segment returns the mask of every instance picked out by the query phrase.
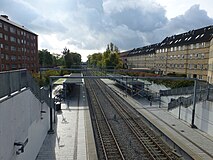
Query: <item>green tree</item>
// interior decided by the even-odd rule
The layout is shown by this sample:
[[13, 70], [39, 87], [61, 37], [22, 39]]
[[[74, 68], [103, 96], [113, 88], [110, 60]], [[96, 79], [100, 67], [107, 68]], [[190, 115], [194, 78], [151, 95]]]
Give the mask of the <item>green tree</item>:
[[70, 51], [70, 50], [65, 47], [63, 52], [62, 52], [64, 56], [65, 66], [68, 68], [79, 68], [81, 65], [81, 55], [77, 53], [71, 52]]
[[102, 67], [110, 69], [113, 69], [122, 68], [123, 64], [121, 59], [120, 59], [118, 47], [112, 43], [111, 43], [109, 44], [108, 44], [105, 52], [103, 53], [95, 53], [91, 55], [88, 56], [88, 63], [90, 66], [97, 67]]
[[88, 62], [90, 66], [95, 67], [102, 67], [102, 53], [95, 53], [93, 54], [88, 56]]
[[41, 49], [43, 50], [39, 50], [39, 62], [40, 66], [45, 67], [51, 67], [55, 64], [54, 63], [53, 57], [47, 49]]

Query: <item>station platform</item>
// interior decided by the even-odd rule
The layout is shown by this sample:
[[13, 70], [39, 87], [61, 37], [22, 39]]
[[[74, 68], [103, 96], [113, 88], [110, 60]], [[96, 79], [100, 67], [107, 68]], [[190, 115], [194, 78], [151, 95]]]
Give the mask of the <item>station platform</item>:
[[213, 158], [213, 137], [197, 129], [191, 128], [190, 124], [187, 123], [179, 119], [178, 119], [169, 112], [168, 112], [166, 107], [163, 107], [159, 108], [159, 103], [157, 102], [152, 102], [151, 106], [150, 103], [146, 98], [135, 99], [130, 96], [126, 96], [126, 93], [121, 90], [114, 85], [116, 82], [106, 79], [102, 79], [104, 83], [105, 83], [124, 99], [126, 101], [130, 104], [137, 110], [160, 131], [165, 134], [165, 136], [172, 140], [175, 144], [183, 150], [193, 159], [200, 160], [198, 159], [208, 160], [212, 160]]
[[97, 156], [95, 142], [93, 134], [92, 125], [91, 123], [89, 109], [87, 101], [85, 89], [82, 83], [79, 88], [80, 92], [79, 97], [77, 96], [72, 97], [61, 104], [61, 111], [57, 111], [56, 122], [54, 125], [54, 134], [47, 134], [47, 135], [36, 159], [37, 160], [97, 160]]

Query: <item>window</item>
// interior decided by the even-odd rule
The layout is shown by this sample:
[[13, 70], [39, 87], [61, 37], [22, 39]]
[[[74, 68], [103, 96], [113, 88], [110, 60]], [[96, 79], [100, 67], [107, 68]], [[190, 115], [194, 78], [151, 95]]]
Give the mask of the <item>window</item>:
[[192, 43], [190, 46], [191, 49], [194, 49], [192, 48], [194, 47]]
[[1, 59], [4, 59], [4, 54], [1, 54]]
[[6, 35], [4, 35], [4, 39], [7, 41], [8, 40], [8, 36]]
[[0, 28], [2, 28], [2, 23], [0, 21]]
[[16, 56], [12, 55], [11, 58], [12, 61], [15, 61], [16, 60]]
[[11, 47], [11, 51], [16, 51], [16, 47], [12, 46]]
[[205, 42], [202, 42], [201, 45], [203, 47], [205, 47]]
[[0, 38], [3, 38], [3, 34], [1, 32], [0, 34]]
[[199, 79], [202, 79], [202, 75], [199, 75]]
[[6, 25], [4, 25], [4, 30], [7, 31], [8, 31], [8, 26]]
[[17, 30], [17, 34], [20, 35], [20, 30]]
[[12, 33], [16, 33], [16, 29], [12, 27], [10, 27], [10, 32]]
[[0, 48], [3, 48], [3, 44], [0, 44]]
[[199, 38], [200, 35], [197, 35], [195, 39]]
[[171, 53], [173, 51], [173, 47], [171, 47]]
[[181, 55], [181, 58], [184, 59], [184, 55], [185, 54]]
[[174, 51], [177, 51], [177, 47], [174, 47]]
[[5, 56], [6, 60], [9, 60], [9, 56], [6, 54]]
[[178, 50], [180, 51], [181, 50], [181, 46], [178, 46]]
[[13, 64], [11, 65], [12, 69], [16, 69], [17, 67], [17, 65], [15, 64]]
[[198, 54], [195, 54], [194, 57], [197, 58], [198, 58]]
[[196, 48], [199, 48], [199, 43], [196, 43]]
[[203, 58], [204, 60], [204, 56], [205, 57], [203, 53], [201, 55], [202, 60]]
[[7, 50], [8, 52], [9, 48], [8, 45], [5, 45], [5, 50]]
[[17, 39], [18, 44], [20, 44], [20, 39]]
[[16, 38], [11, 36], [10, 39], [11, 42], [16, 42]]
[[190, 54], [189, 58], [192, 59], [192, 54]]
[[4, 69], [4, 64], [3, 65], [2, 63], [1, 68]]
[[195, 69], [197, 69], [197, 65], [195, 63], [194, 68]]
[[185, 45], [183, 45], [182, 48], [182, 50], [185, 50]]
[[201, 64], [200, 67], [201, 70], [203, 70], [203, 64]]
[[167, 52], [167, 48], [165, 48], [165, 52]]

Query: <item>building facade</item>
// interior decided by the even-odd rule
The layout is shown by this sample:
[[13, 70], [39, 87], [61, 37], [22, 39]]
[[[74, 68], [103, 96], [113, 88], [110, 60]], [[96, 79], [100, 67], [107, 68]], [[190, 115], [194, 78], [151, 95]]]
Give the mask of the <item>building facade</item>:
[[4, 15], [1, 15], [0, 18], [0, 71], [3, 71], [21, 69], [25, 68], [30, 71], [34, 72], [38, 71], [39, 66], [38, 59], [38, 36], [34, 33], [27, 29], [23, 26], [17, 24], [9, 20], [8, 16]]
[[213, 82], [213, 39], [213, 26], [209, 26], [195, 30], [193, 30], [184, 33], [167, 37], [161, 42], [157, 44], [146, 46], [128, 51], [125, 52], [122, 56], [126, 61], [128, 68], [149, 68], [155, 71], [164, 75], [171, 74], [179, 74], [184, 75], [191, 78], [196, 78], [206, 80]]

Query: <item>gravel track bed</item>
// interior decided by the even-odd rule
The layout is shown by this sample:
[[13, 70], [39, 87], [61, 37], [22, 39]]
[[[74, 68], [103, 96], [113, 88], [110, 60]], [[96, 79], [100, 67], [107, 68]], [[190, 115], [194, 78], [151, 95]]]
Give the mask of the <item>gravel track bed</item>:
[[[101, 91], [100, 90], [97, 85], [93, 85], [93, 87], [95, 87], [96, 92], [105, 113], [107, 118], [108, 119], [111, 126], [119, 144], [126, 159], [147, 159], [145, 158], [144, 157], [143, 148], [142, 148], [140, 143], [132, 133], [124, 121], [119, 115], [108, 100], [103, 96]], [[104, 156], [101, 156], [102, 152], [100, 148], [100, 139], [99, 142], [97, 142], [98, 153], [100, 158]], [[98, 138], [97, 131], [95, 131], [95, 138]]]

